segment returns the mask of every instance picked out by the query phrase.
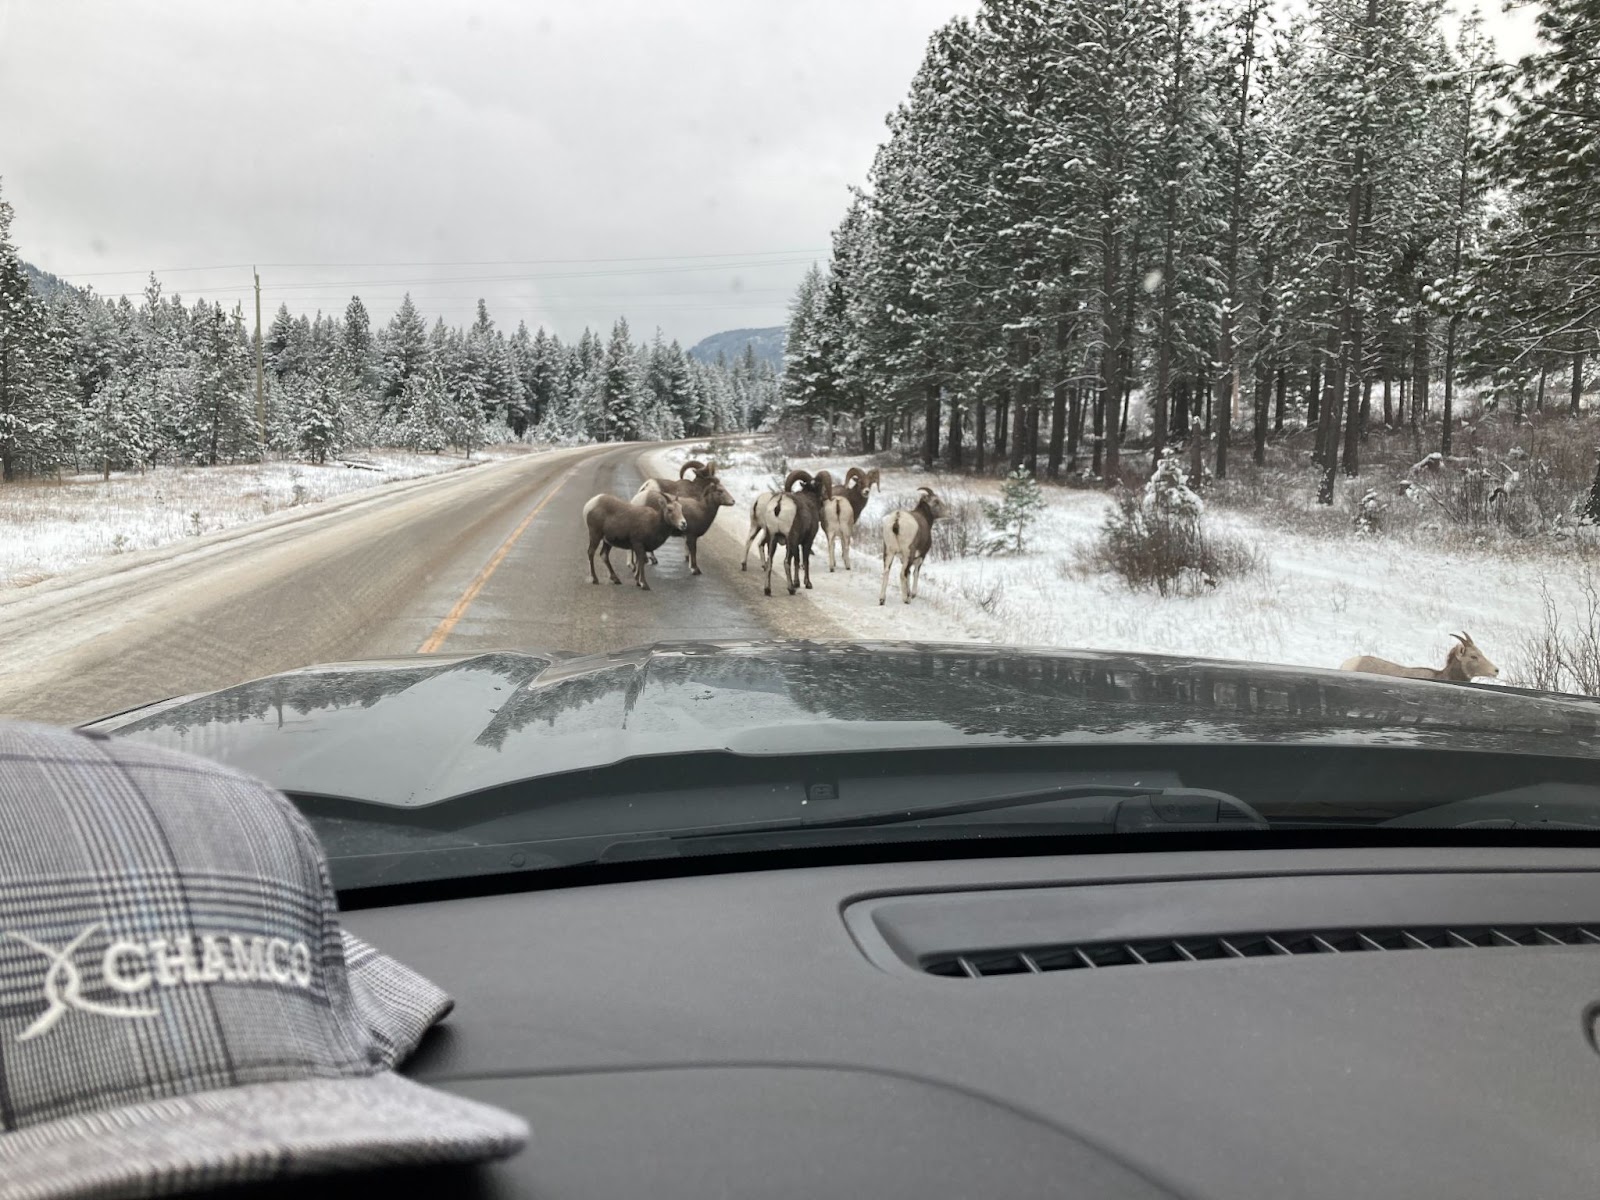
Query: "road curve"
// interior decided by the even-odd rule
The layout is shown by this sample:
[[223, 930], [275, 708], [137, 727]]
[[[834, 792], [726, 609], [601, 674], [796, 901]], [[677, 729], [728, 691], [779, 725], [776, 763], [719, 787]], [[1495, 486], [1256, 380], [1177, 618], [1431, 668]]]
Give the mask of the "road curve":
[[[628, 444], [557, 451], [360, 493], [357, 499], [153, 556], [128, 569], [95, 568], [0, 601], [0, 714], [65, 724], [174, 695], [209, 690], [306, 664], [417, 653], [542, 647], [592, 653], [674, 638], [848, 637], [819, 614], [806, 595], [763, 598], [757, 574], [740, 575], [730, 539], [711, 539], [701, 551], [702, 576], [691, 579], [678, 541], [663, 548], [651, 573], [652, 592], [589, 582], [580, 512], [585, 499], [601, 490], [631, 496], [641, 480], [640, 460], [652, 447]], [[613, 556], [626, 580], [625, 556]]]

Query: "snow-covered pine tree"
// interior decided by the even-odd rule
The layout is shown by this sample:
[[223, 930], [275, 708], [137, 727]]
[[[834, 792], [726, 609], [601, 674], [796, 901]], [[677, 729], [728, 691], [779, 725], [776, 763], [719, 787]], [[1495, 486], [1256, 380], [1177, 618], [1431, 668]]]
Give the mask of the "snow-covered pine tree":
[[56, 414], [57, 389], [63, 385], [57, 348], [50, 343], [45, 308], [32, 292], [10, 233], [14, 211], [0, 194], [0, 480], [10, 482], [23, 473], [51, 466], [49, 450], [55, 443], [58, 422]]
[[416, 395], [415, 391], [407, 393], [405, 384], [426, 365], [428, 357], [428, 329], [410, 296], [407, 292], [398, 309], [385, 328], [378, 342], [379, 378], [385, 412], [403, 416], [406, 411], [405, 395]]

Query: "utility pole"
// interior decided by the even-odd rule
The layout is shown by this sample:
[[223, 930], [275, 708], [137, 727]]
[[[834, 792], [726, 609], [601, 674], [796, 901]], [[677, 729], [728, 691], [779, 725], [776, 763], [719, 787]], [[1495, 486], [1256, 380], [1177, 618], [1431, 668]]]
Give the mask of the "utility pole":
[[255, 303], [256, 379], [256, 398], [262, 463], [266, 460], [267, 442], [266, 413], [264, 395], [263, 351], [263, 340], [261, 324], [261, 303], [260, 280], [258, 271], [253, 267]]

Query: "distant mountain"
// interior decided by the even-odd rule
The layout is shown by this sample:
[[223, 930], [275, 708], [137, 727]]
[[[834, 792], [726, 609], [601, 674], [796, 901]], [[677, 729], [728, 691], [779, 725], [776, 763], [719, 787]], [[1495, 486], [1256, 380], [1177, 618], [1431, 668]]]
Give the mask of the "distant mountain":
[[79, 290], [66, 281], [23, 260], [22, 265], [24, 274], [33, 293], [41, 299], [47, 301], [57, 294], [63, 292], [74, 292]]
[[689, 349], [689, 355], [703, 362], [714, 362], [720, 352], [730, 364], [745, 353], [747, 345], [754, 347], [756, 358], [770, 363], [776, 371], [782, 372], [786, 332], [785, 326], [778, 327], [737, 329], [718, 333], [706, 337]]

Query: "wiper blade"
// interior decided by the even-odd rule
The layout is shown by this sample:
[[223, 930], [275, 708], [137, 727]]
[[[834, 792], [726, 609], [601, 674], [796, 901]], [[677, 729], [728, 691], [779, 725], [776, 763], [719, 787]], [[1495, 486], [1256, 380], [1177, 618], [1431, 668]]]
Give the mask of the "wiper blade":
[[1090, 802], [1039, 829], [1057, 833], [1108, 834], [1270, 829], [1270, 824], [1252, 806], [1224, 792], [1184, 787], [1158, 788], [1100, 784], [1073, 784], [1043, 788], [943, 805], [819, 819], [734, 825], [664, 835], [621, 839], [605, 849], [598, 862], [673, 855], [679, 845], [727, 839], [755, 839], [854, 830], [869, 830], [1040, 806], [1074, 800]]

